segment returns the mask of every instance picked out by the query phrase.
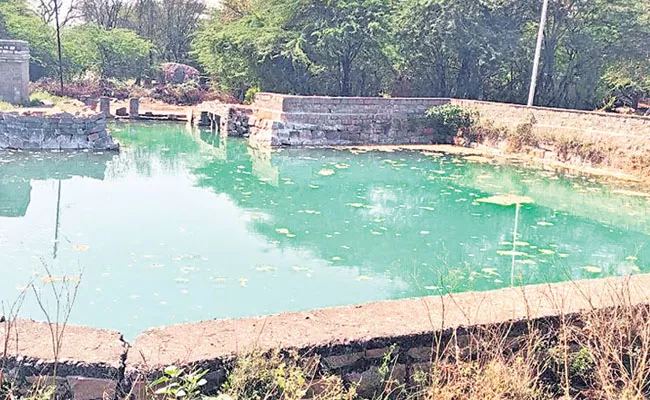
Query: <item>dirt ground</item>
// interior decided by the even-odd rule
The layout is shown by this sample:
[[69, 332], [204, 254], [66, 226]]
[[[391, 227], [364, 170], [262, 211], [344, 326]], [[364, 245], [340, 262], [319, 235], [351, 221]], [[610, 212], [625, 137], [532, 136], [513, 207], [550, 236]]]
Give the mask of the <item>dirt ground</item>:
[[[184, 106], [167, 104], [161, 101], [145, 97], [140, 99], [139, 113], [144, 114], [148, 112], [155, 114], [161, 114], [165, 115], [169, 114], [173, 114], [185, 116], [193, 107], [191, 106]], [[129, 100], [119, 100], [113, 99], [111, 102], [111, 110], [112, 114], [115, 114], [116, 110], [120, 108], [125, 107], [128, 113], [129, 105]]]

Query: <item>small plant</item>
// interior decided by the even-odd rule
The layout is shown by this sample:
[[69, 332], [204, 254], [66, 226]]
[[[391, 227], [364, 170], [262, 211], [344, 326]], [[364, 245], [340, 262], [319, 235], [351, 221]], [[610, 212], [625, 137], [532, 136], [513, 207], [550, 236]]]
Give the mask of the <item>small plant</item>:
[[254, 101], [256, 94], [260, 92], [262, 90], [257, 86], [251, 86], [246, 92], [244, 98], [244, 103], [246, 104], [250, 104]]
[[322, 375], [317, 373], [319, 363], [317, 358], [311, 357], [305, 358], [294, 352], [283, 354], [278, 351], [267, 353], [257, 351], [238, 358], [225, 383], [221, 390], [221, 397], [234, 399], [259, 400], [266, 399], [299, 400], [305, 398], [328, 400], [343, 399], [351, 399], [355, 397], [355, 387], [346, 389], [341, 378], [334, 375]]
[[164, 398], [173, 399], [181, 398], [190, 400], [201, 398], [201, 389], [207, 382], [204, 376], [208, 373], [208, 369], [199, 369], [186, 373], [184, 369], [173, 366], [168, 366], [164, 371], [164, 375], [153, 382], [150, 385], [156, 395], [164, 396]]
[[0, 101], [0, 111], [10, 111], [19, 108], [19, 106], [14, 105], [8, 102]]
[[473, 125], [477, 122], [477, 112], [452, 104], [446, 104], [444, 105], [430, 108], [426, 113], [426, 115], [432, 128], [436, 129], [437, 132], [447, 135], [456, 136], [460, 134], [468, 139]]

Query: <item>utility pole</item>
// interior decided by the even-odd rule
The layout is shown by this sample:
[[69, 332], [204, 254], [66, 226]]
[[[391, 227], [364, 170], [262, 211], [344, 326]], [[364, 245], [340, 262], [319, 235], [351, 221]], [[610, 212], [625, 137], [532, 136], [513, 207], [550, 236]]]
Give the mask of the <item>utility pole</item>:
[[57, 46], [59, 69], [59, 73], [60, 87], [61, 95], [63, 95], [64, 86], [63, 79], [62, 51], [61, 46], [60, 26], [59, 17], [59, 4], [58, 0], [53, 0], [55, 15], [56, 30], [57, 40]]
[[549, 0], [544, 0], [538, 34], [534, 61], [532, 74], [529, 94], [527, 106], [531, 107], [533, 104], [535, 95], [539, 63], [541, 52], [544, 31], [546, 23], [547, 16], [548, 4]]

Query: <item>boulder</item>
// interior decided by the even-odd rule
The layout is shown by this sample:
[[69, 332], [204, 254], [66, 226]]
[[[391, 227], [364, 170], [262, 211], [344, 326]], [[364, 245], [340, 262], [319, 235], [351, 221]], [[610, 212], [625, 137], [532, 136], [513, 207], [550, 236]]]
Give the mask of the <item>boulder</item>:
[[161, 63], [158, 79], [158, 83], [163, 84], [180, 84], [192, 81], [198, 81], [199, 77], [199, 71], [195, 68], [185, 64], [175, 63]]

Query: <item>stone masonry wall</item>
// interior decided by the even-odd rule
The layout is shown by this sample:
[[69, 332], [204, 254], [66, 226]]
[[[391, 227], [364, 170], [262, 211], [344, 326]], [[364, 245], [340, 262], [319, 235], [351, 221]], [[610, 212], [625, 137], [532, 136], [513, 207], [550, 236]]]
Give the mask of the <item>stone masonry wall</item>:
[[444, 104], [449, 103], [449, 99], [424, 98], [354, 98], [307, 96], [289, 96], [266, 93], [259, 93], [252, 106], [255, 110], [249, 119], [251, 142], [281, 146], [285, 145], [296, 146], [386, 144], [422, 144], [451, 143], [454, 138], [421, 128], [419, 121], [423, 120], [427, 109]]
[[0, 40], [0, 100], [16, 104], [25, 104], [29, 99], [29, 92], [28, 88], [29, 80], [29, 65], [30, 55], [28, 43], [23, 41], [5, 40]]
[[241, 124], [249, 126], [251, 140], [256, 143], [275, 146], [363, 145], [382, 144], [453, 144], [453, 137], [441, 135], [422, 124], [426, 110], [432, 107], [450, 103], [478, 111], [482, 121], [513, 129], [533, 118], [535, 132], [565, 136], [571, 133], [622, 151], [643, 154], [648, 152], [650, 137], [650, 118], [638, 116], [586, 111], [558, 109], [479, 101], [441, 98], [351, 98], [308, 96], [291, 96], [268, 93], [259, 93], [246, 115]]
[[483, 119], [491, 121], [496, 126], [504, 126], [512, 129], [523, 123], [528, 122], [532, 115], [537, 128], [547, 131], [575, 131], [590, 135], [604, 135], [620, 137], [626, 139], [650, 139], [650, 117], [589, 111], [548, 108], [544, 107], [529, 107], [521, 105], [470, 100], [450, 99], [451, 103], [459, 106], [476, 110]]
[[85, 116], [77, 116], [64, 112], [46, 115], [24, 115], [17, 112], [0, 113], [0, 149], [45, 150], [115, 150], [119, 148], [107, 131], [106, 126], [106, 118], [102, 113]]
[[[451, 103], [479, 112], [481, 124], [487, 123], [496, 128], [506, 128], [511, 132], [516, 132], [517, 127], [522, 124], [532, 122], [532, 135], [537, 143], [529, 150], [522, 150], [547, 161], [564, 163], [582, 167], [598, 167], [646, 178], [650, 167], [650, 117], [599, 112], [533, 107], [502, 103], [452, 99]], [[488, 136], [479, 140], [481, 145], [509, 149], [512, 144], [509, 140], [494, 139]]]

